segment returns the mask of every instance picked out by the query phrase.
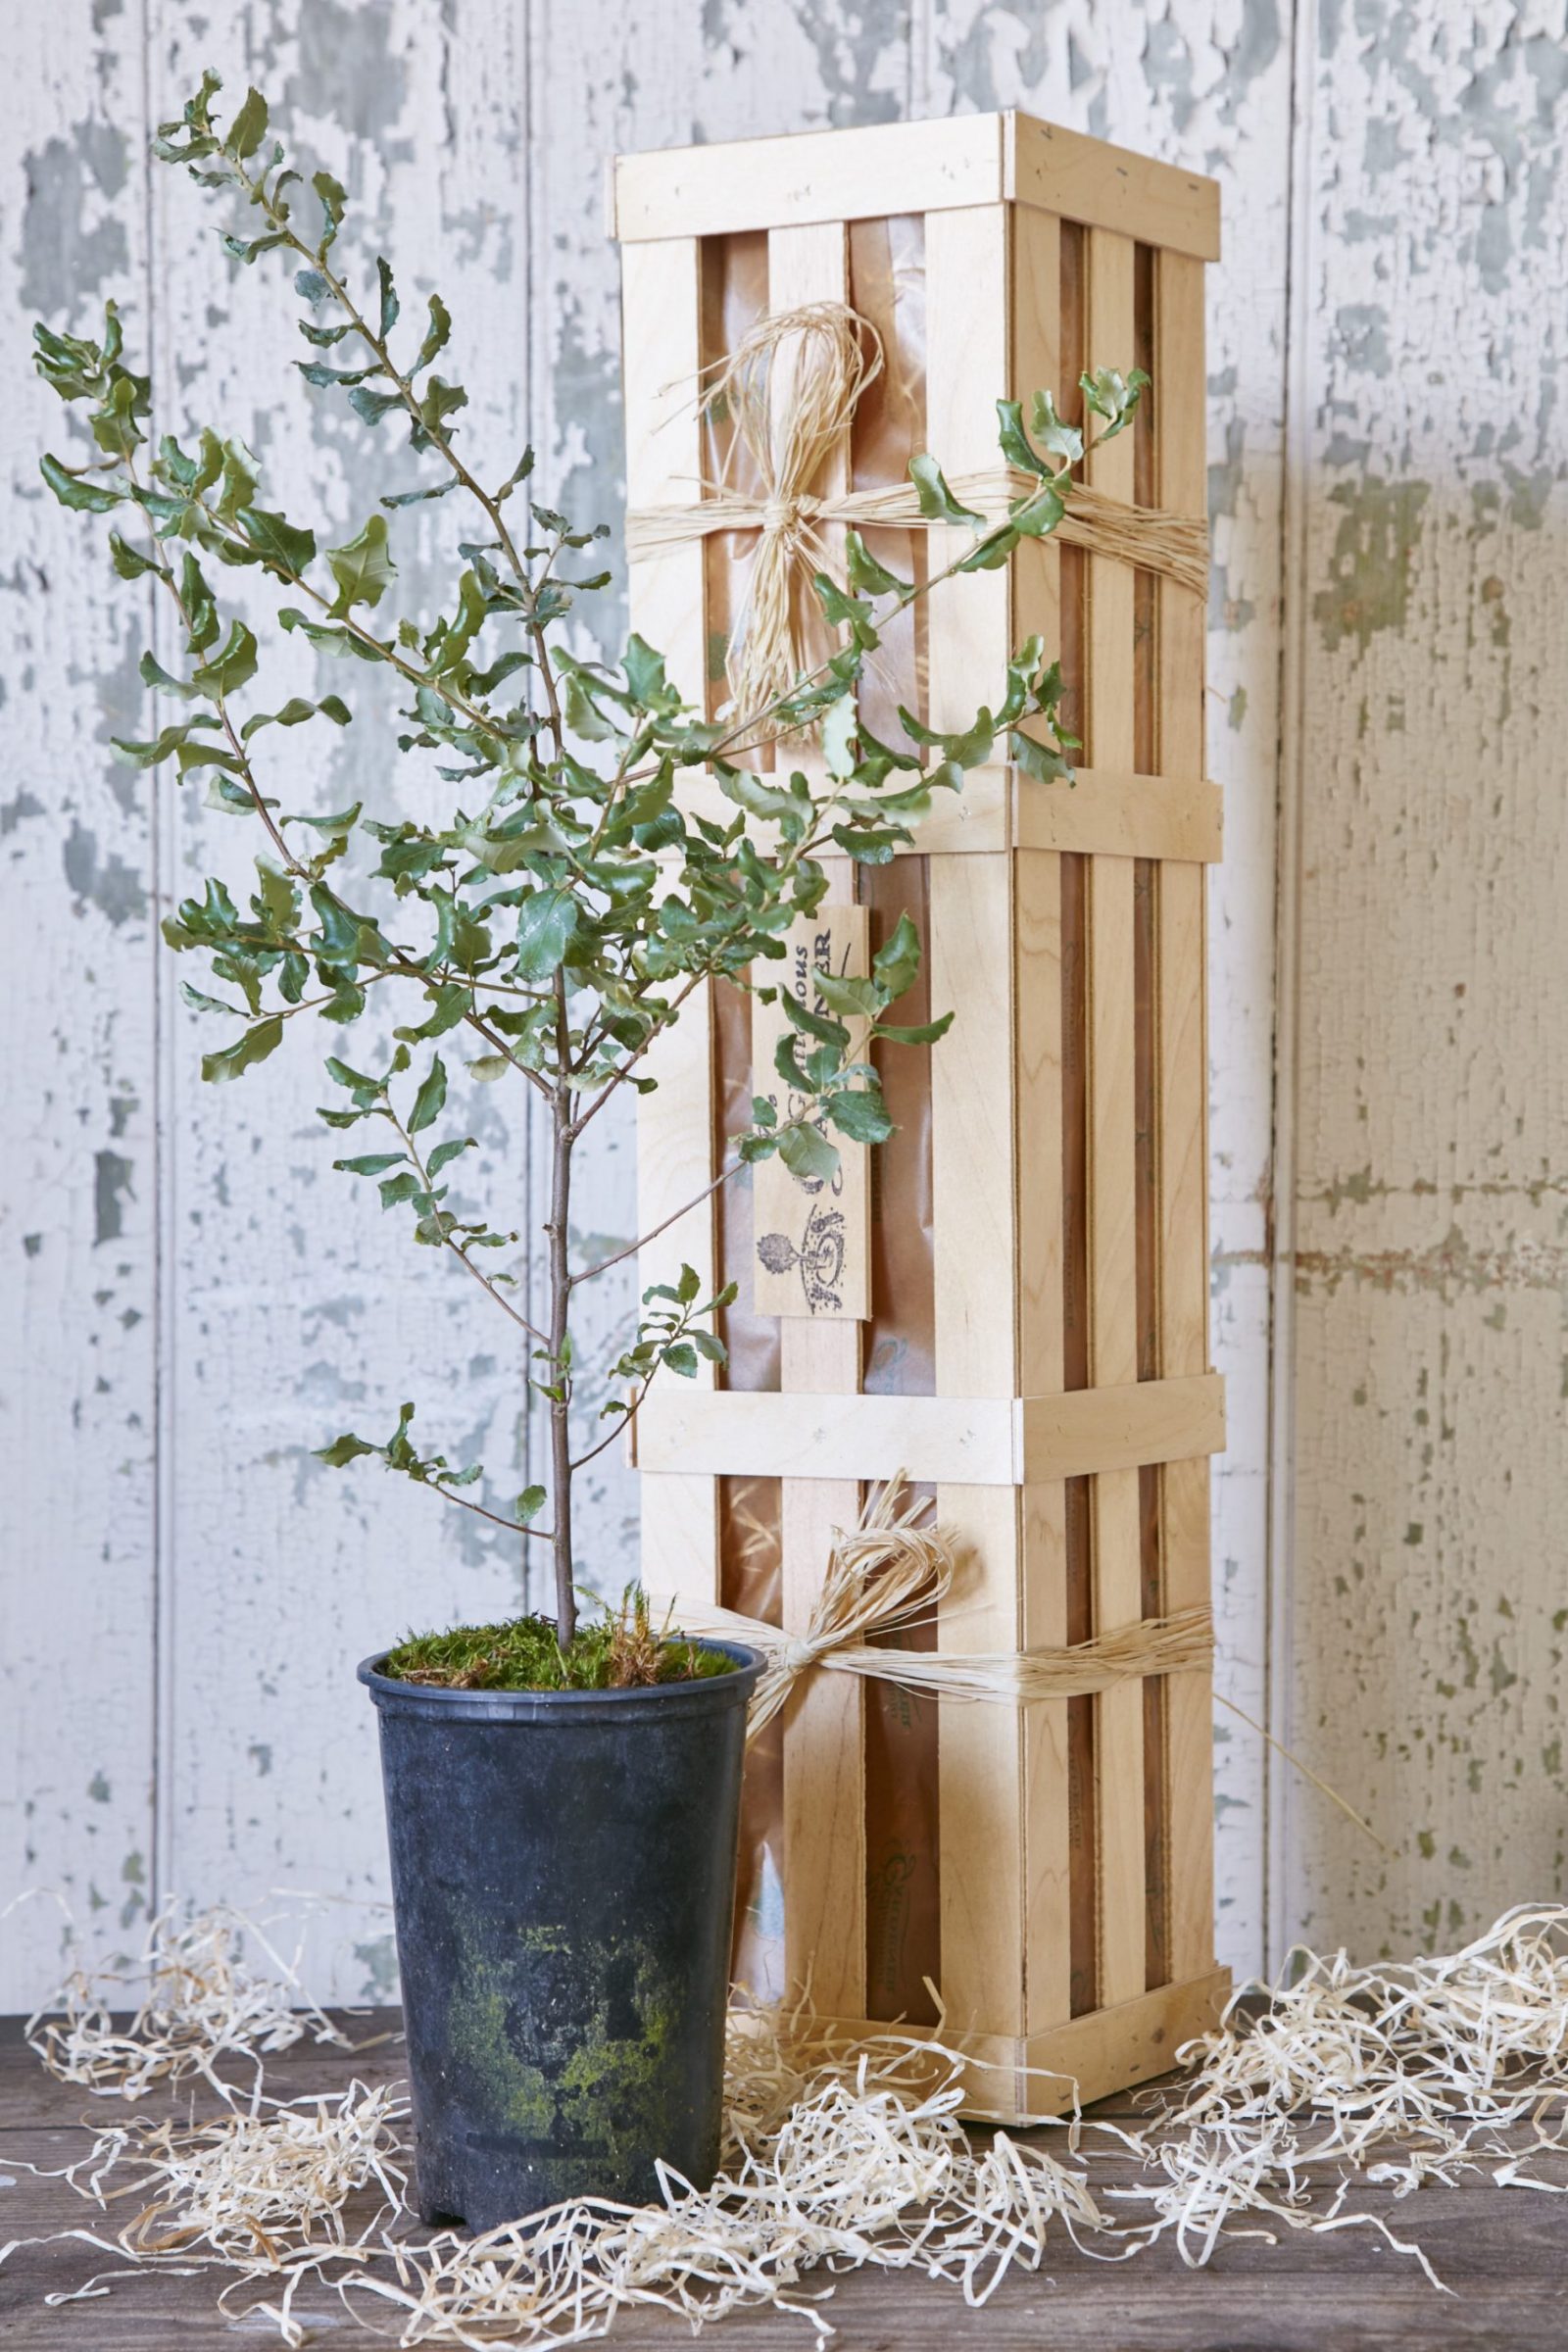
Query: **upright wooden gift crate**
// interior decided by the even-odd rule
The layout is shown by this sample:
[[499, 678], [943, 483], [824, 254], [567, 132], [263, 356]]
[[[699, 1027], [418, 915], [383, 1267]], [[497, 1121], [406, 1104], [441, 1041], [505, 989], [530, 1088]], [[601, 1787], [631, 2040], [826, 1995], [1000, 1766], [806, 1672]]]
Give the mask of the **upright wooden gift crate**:
[[[743, 1396], [717, 1384], [651, 1397], [639, 1431], [645, 1575], [653, 1588], [720, 1598], [719, 1478], [742, 1473], [782, 1479], [783, 1622], [803, 1626], [835, 1525], [854, 1522], [866, 1482], [899, 1471], [935, 1487], [938, 1512], [963, 1536], [966, 1573], [942, 1616], [939, 1647], [983, 1652], [1054, 1645], [1209, 1601], [1208, 1456], [1223, 1444], [1220, 1384], [1208, 1366], [1204, 1101], [1204, 863], [1219, 855], [1219, 794], [1203, 777], [1203, 609], [1191, 590], [1107, 558], [1050, 545], [945, 591], [929, 621], [929, 721], [956, 728], [999, 689], [1009, 649], [1034, 630], [1062, 652], [1085, 750], [1073, 788], [992, 766], [923, 825], [931, 1003], [957, 1015], [930, 1061], [936, 1395], [861, 1396], [861, 1323], [804, 1311], [782, 1318], [779, 1390]], [[1214, 183], [1013, 114], [623, 157], [612, 174], [612, 226], [622, 249], [629, 505], [677, 505], [698, 497], [704, 451], [690, 382], [704, 364], [704, 241], [765, 231], [768, 309], [847, 295], [851, 222], [923, 216], [925, 440], [950, 476], [996, 466], [995, 400], [1071, 386], [1082, 365], [1148, 366], [1155, 388], [1142, 424], [1089, 461], [1094, 488], [1124, 501], [1200, 515], [1204, 498], [1203, 264], [1219, 250]], [[975, 2055], [975, 2107], [1021, 2115], [1085, 2099], [1147, 2078], [1210, 2018], [1227, 1983], [1213, 1960], [1209, 1676], [1191, 1673], [1029, 1707], [944, 1703], [938, 1733], [941, 2031]], [[852, 1676], [815, 1674], [793, 1696], [784, 1732], [784, 1913], [789, 1969], [825, 2014], [867, 2025], [863, 1689]], [[718, 1165], [712, 1005], [694, 1001], [639, 1111], [640, 1225], [647, 1232], [703, 1190]], [[704, 551], [695, 542], [633, 564], [632, 620], [695, 700], [710, 671]], [[649, 1279], [683, 1260], [715, 1273], [714, 1214], [706, 1202], [649, 1250]]]

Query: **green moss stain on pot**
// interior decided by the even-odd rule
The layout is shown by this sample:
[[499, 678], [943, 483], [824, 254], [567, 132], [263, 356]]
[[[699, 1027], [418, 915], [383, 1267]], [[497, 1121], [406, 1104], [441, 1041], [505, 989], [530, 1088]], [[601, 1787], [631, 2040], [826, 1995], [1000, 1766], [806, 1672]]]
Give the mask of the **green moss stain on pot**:
[[448, 2037], [455, 2061], [471, 2082], [473, 2102], [524, 2144], [546, 2195], [581, 2193], [584, 2164], [601, 2158], [609, 2171], [663, 2153], [659, 2140], [681, 2091], [675, 2055], [677, 1997], [633, 1933], [607, 1944], [585, 1944], [553, 1926], [518, 1930], [512, 1956], [496, 1957], [493, 1931], [480, 1926], [466, 1945], [448, 2010]]
[[555, 2123], [555, 2093], [547, 2075], [518, 2056], [511, 2035], [509, 1993], [497, 1973], [484, 1964], [465, 1968], [454, 1988], [448, 2015], [448, 2033], [454, 2059], [484, 2088], [489, 2108], [522, 2138], [548, 2140]]

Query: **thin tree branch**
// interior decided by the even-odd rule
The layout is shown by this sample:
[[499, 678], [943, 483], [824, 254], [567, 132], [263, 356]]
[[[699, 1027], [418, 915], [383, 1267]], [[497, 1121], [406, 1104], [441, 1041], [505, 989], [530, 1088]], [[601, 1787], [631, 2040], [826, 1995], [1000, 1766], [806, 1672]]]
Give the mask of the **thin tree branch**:
[[[543, 1347], [550, 1342], [481, 1270], [448, 1233], [442, 1232], [442, 1243], [458, 1259], [474, 1280], [520, 1328]], [[422, 1190], [428, 1195], [433, 1190], [427, 1169], [408, 1129], [392, 1107], [388, 1098], [385, 1113], [398, 1134], [419, 1177]]]
[[710, 1198], [727, 1181], [749, 1163], [737, 1158], [722, 1169], [712, 1182], [655, 1227], [612, 1255], [569, 1276], [569, 1284], [573, 1287], [596, 1277], [637, 1253], [694, 1208]]
[[446, 1486], [427, 1480], [414, 1480], [414, 1484], [425, 1487], [443, 1499], [471, 1512], [512, 1533], [553, 1542], [551, 1531], [509, 1519]]
[[672, 1025], [680, 1009], [703, 981], [712, 977], [711, 971], [702, 970], [691, 976], [673, 1003], [667, 1015], [641, 1046], [636, 1049], [607, 1082], [604, 1088], [576, 1117], [572, 1126], [572, 1138], [574, 1143], [618, 1087], [623, 1083], [660, 1036]]

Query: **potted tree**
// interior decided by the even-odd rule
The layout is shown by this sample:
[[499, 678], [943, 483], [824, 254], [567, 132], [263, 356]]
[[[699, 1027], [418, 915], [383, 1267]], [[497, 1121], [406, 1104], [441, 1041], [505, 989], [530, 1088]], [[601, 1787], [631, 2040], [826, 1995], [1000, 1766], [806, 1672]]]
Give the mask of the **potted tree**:
[[[631, 1253], [574, 1263], [570, 1223], [574, 1162], [619, 1089], [655, 1086], [649, 1055], [698, 988], [718, 978], [769, 999], [784, 931], [824, 897], [823, 854], [885, 862], [938, 791], [956, 789], [996, 744], [1037, 776], [1066, 776], [1057, 673], [1033, 639], [1012, 662], [1000, 706], [954, 738], [908, 723], [906, 749], [878, 743], [859, 717], [856, 690], [888, 617], [915, 596], [848, 533], [847, 579], [816, 582], [837, 650], [762, 706], [710, 722], [682, 703], [655, 650], [633, 636], [613, 666], [571, 650], [572, 611], [609, 582], [584, 570], [592, 530], [527, 499], [528, 454], [499, 483], [480, 478], [458, 444], [465, 390], [435, 369], [452, 325], [438, 293], [410, 331], [385, 259], [364, 303], [341, 257], [345, 190], [322, 171], [303, 189], [255, 92], [220, 125], [211, 74], [155, 149], [251, 216], [221, 241], [240, 265], [278, 254], [304, 305], [305, 379], [377, 432], [397, 424], [425, 468], [339, 546], [267, 502], [255, 456], [215, 429], [151, 437], [149, 381], [127, 366], [114, 305], [98, 341], [37, 327], [38, 368], [66, 402], [85, 403], [93, 450], [41, 469], [66, 506], [111, 518], [110, 558], [122, 580], [154, 580], [173, 606], [185, 659], [172, 673], [146, 654], [140, 674], [173, 709], [153, 738], [118, 747], [138, 767], [170, 765], [258, 831], [255, 886], [243, 906], [214, 878], [163, 924], [171, 948], [205, 955], [218, 991], [186, 1000], [238, 1027], [202, 1061], [214, 1084], [239, 1079], [314, 1017], [370, 1042], [324, 1058], [337, 1169], [368, 1184], [510, 1324], [549, 1421], [549, 1475], [503, 1511], [473, 1493], [482, 1468], [420, 1449], [409, 1404], [384, 1442], [346, 1432], [320, 1450], [334, 1467], [366, 1457], [511, 1530], [550, 1569], [551, 1612], [406, 1640], [359, 1668], [379, 1713], [422, 2214], [486, 2227], [568, 2194], [653, 2195], [658, 2157], [704, 2183], [717, 2163], [723, 2019], [745, 1713], [760, 1658], [654, 1624], [633, 1578], [620, 1604], [580, 1620], [572, 1517], [573, 1480], [636, 1414], [652, 1384], [724, 1359], [716, 1320], [732, 1294], [704, 1298], [693, 1272], [651, 1290], [611, 1373], [605, 1429], [580, 1436], [571, 1312], [578, 1290]], [[270, 785], [268, 729], [351, 721], [338, 692], [261, 707], [258, 635], [223, 606], [214, 567], [251, 567], [279, 592], [276, 624], [401, 697], [403, 754], [451, 788], [436, 822], [364, 808], [294, 816]], [[774, 1152], [808, 1183], [833, 1174], [839, 1137], [873, 1146], [892, 1130], [868, 1049], [937, 1039], [947, 1020], [906, 1028], [890, 1017], [919, 969], [920, 943], [906, 917], [863, 978], [824, 977], [820, 1011], [783, 992], [788, 1116], [760, 1098], [718, 1179]], [[453, 1192], [471, 1143], [447, 1113], [453, 1056], [478, 1077], [532, 1090], [552, 1138], [545, 1314], [535, 1322], [505, 1260], [517, 1240]], [[995, 564], [1058, 520], [1082, 441], [1041, 395], [1030, 439], [1015, 404], [1002, 404], [1002, 450], [1026, 478], [1006, 519], [988, 529], [956, 504], [932, 460], [912, 466], [927, 516], [977, 525], [957, 571]], [[452, 495], [469, 509], [448, 602], [432, 619], [383, 616], [396, 572], [388, 513]], [[746, 754], [812, 727], [821, 735], [813, 773], [753, 772]], [[1107, 435], [1130, 418], [1142, 378], [1083, 379]], [[713, 769], [734, 813], [718, 824], [682, 808], [681, 775]]]

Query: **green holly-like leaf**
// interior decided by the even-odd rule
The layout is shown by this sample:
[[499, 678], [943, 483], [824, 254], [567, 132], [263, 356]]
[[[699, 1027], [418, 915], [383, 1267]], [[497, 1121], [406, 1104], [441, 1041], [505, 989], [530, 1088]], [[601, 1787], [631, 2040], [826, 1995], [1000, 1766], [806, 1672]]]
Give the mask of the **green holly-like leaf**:
[[549, 980], [561, 965], [577, 925], [578, 908], [574, 898], [563, 888], [533, 894], [524, 900], [518, 915], [516, 976], [525, 983]]
[[357, 605], [377, 606], [396, 572], [388, 551], [388, 526], [383, 514], [371, 515], [354, 539], [327, 551], [327, 560], [339, 592], [330, 610], [331, 617], [342, 618]]
[[795, 1178], [805, 1184], [824, 1184], [830, 1182], [839, 1169], [840, 1155], [837, 1150], [816, 1127], [808, 1123], [798, 1123], [780, 1130], [779, 1156]]
[[331, 1467], [342, 1467], [356, 1459], [379, 1451], [377, 1447], [351, 1433], [344, 1433], [325, 1447], [313, 1449], [317, 1458]]
[[40, 472], [60, 503], [70, 509], [96, 514], [108, 513], [123, 502], [123, 494], [103, 483], [83, 478], [49, 454], [40, 461]]
[[852, 528], [846, 530], [846, 568], [850, 586], [858, 592], [873, 595], [907, 593], [909, 583], [901, 580], [870, 554], [858, 532]]
[[889, 1114], [879, 1089], [868, 1088], [863, 1091], [847, 1091], [833, 1094], [828, 1106], [828, 1115], [833, 1125], [852, 1140], [864, 1145], [883, 1143], [894, 1131], [894, 1123]]
[[426, 1076], [419, 1086], [408, 1122], [410, 1133], [418, 1133], [430, 1126], [439, 1114], [445, 1103], [447, 1092], [447, 1072], [440, 1056], [436, 1055]]
[[247, 1069], [267, 1059], [282, 1042], [283, 1023], [280, 1016], [271, 1016], [249, 1026], [232, 1045], [213, 1054], [203, 1055], [201, 1066], [203, 1080], [220, 1083], [237, 1078]]
[[308, 529], [291, 524], [282, 513], [246, 507], [239, 510], [235, 517], [238, 526], [263, 559], [286, 574], [297, 577], [305, 572], [318, 552], [314, 534]]
[[921, 514], [927, 520], [956, 525], [982, 523], [985, 517], [961, 506], [954, 497], [936, 460], [925, 453], [909, 460], [908, 473], [916, 488]]

